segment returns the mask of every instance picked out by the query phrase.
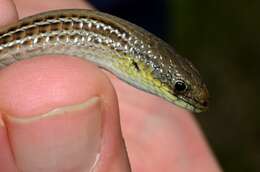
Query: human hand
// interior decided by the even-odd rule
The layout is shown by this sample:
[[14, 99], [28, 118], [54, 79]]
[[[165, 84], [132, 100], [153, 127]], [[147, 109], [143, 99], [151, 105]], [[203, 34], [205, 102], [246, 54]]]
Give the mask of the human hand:
[[[63, 172], [67, 171], [77, 172], [90, 170], [97, 160], [95, 168], [96, 172], [121, 172], [130, 171], [129, 164], [131, 164], [132, 171], [141, 172], [175, 171], [182, 172], [188, 171], [199, 172], [207, 171], [214, 172], [220, 171], [200, 131], [189, 112], [172, 105], [154, 96], [146, 94], [123, 83], [110, 74], [105, 75], [94, 65], [72, 57], [60, 57], [48, 56], [20, 62], [0, 71], [0, 110], [3, 120], [0, 130], [0, 171], [11, 172], [22, 171], [28, 172], [33, 171]], [[73, 1], [57, 0], [50, 2], [29, 1], [17, 0], [15, 2], [20, 17], [29, 15], [48, 10], [62, 8], [88, 8], [84, 1]], [[0, 0], [1, 15], [0, 24], [4, 25], [17, 20], [15, 9], [10, 1]], [[128, 155], [124, 146], [121, 130], [125, 139]], [[56, 109], [55, 113], [44, 115], [52, 110]], [[119, 122], [119, 111], [121, 120], [121, 128]], [[111, 85], [110, 79], [115, 87]], [[62, 112], [65, 108], [66, 112]], [[116, 92], [118, 96], [118, 102]]]

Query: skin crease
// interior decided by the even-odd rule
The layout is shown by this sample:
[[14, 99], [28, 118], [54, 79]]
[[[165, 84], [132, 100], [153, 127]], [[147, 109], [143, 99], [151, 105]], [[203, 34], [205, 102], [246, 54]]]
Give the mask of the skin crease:
[[[101, 158], [97, 172], [109, 171], [114, 172], [119, 171], [123, 172], [130, 171], [128, 165], [128, 161], [123, 144], [119, 123], [117, 99], [114, 90], [115, 89], [118, 99], [121, 125], [121, 129], [125, 140], [132, 171], [137, 172], [141, 172], [145, 171], [154, 172], [162, 171], [167, 172], [173, 171], [180, 172], [217, 172], [221, 171], [192, 115], [188, 112], [171, 104], [166, 102], [161, 99], [138, 90], [120, 81], [112, 75], [106, 72], [107, 76], [112, 82], [114, 89], [105, 75], [97, 68], [93, 65], [73, 58], [64, 57], [62, 61], [57, 60], [53, 57], [45, 57], [18, 63], [5, 70], [0, 72], [0, 80], [1, 90], [0, 109], [4, 109], [11, 114], [15, 114], [21, 116], [33, 115], [57, 107], [73, 103], [79, 103], [94, 95], [101, 95], [103, 101], [105, 121], [103, 135], [104, 139]], [[25, 0], [14, 0], [18, 11], [19, 18], [44, 11], [61, 8], [91, 8], [91, 6], [83, 1], [56, 0], [48, 1]], [[0, 157], [0, 171], [13, 172], [17, 172], [15, 154], [10, 134], [15, 125], [3, 117], [6, 128], [0, 128], [0, 155], [5, 155]], [[0, 0], [0, 13], [10, 17], [0, 18], [1, 26], [16, 20], [16, 14], [12, 5], [6, 0]], [[47, 80], [42, 83], [38, 83], [31, 78], [46, 74], [46, 78], [56, 75], [63, 79], [57, 81], [51, 82]], [[40, 84], [42, 88], [36, 91], [24, 90], [26, 82], [32, 82], [31, 84], [36, 86]], [[35, 97], [36, 94], [40, 100], [35, 103], [33, 109], [30, 103], [30, 97]], [[75, 71], [79, 73], [75, 82], [71, 82], [75, 76], [71, 75], [71, 71]], [[57, 90], [61, 90], [58, 95], [51, 94], [53, 89]], [[17, 77], [17, 73], [22, 74], [28, 80]], [[44, 65], [50, 66], [48, 69], [38, 70]], [[56, 70], [62, 64], [61, 71]], [[77, 126], [76, 119], [73, 125]], [[65, 74], [67, 78], [62, 78]], [[42, 99], [39, 97], [46, 97]]]

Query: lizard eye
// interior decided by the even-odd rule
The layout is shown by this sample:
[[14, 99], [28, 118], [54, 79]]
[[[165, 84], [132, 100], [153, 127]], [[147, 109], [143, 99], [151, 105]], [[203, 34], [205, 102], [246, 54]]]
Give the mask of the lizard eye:
[[182, 93], [186, 91], [187, 90], [187, 86], [184, 81], [180, 80], [177, 80], [175, 83], [174, 87], [174, 91], [178, 93]]

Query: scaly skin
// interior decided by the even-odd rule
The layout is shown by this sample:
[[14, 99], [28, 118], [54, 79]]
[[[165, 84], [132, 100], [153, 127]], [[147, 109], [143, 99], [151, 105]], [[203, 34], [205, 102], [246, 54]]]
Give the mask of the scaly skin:
[[[14, 24], [5, 28], [0, 31], [0, 67], [3, 68], [19, 60], [41, 55], [52, 54], [59, 54], [76, 56], [90, 61], [95, 63], [100, 67], [110, 71], [122, 80], [138, 88], [161, 97], [183, 108], [196, 112], [200, 112], [206, 110], [208, 105], [208, 92], [206, 86], [201, 80], [199, 73], [187, 59], [178, 55], [167, 43], [141, 28], [120, 18], [96, 11], [90, 10], [85, 10], [73, 9], [71, 10], [59, 10], [42, 13], [34, 16], [25, 18]], [[178, 87], [181, 82], [182, 85]]]

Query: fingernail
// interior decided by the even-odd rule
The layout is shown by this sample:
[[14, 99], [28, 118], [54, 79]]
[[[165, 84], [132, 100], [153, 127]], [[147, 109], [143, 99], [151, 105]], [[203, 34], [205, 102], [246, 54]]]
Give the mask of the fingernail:
[[40, 172], [73, 171], [77, 172], [86, 171], [92, 171], [96, 166], [99, 157], [101, 141], [102, 104], [100, 98], [94, 97], [82, 103], [63, 107], [59, 107], [44, 114], [39, 115], [35, 115], [31, 117], [18, 117], [7, 115], [7, 122], [10, 138], [10, 140], [16, 162], [19, 170], [29, 172]]

